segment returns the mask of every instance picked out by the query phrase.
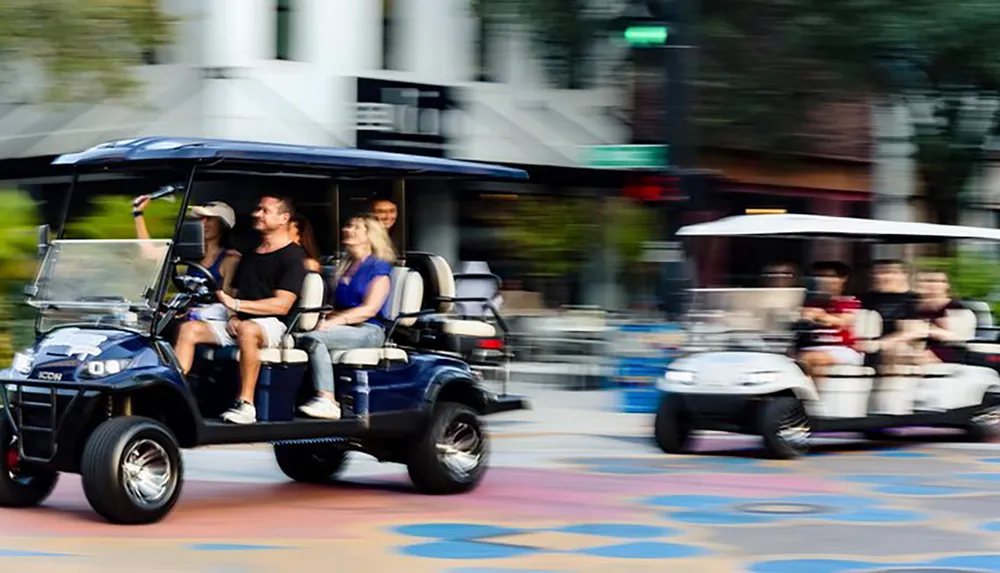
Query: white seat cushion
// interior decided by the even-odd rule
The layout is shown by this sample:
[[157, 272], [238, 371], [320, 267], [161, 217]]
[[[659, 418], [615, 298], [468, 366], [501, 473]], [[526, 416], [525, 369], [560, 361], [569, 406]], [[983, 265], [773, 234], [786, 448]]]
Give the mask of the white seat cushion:
[[352, 366], [377, 366], [384, 360], [403, 362], [407, 362], [410, 358], [406, 355], [406, 351], [392, 346], [382, 348], [354, 348], [350, 350], [335, 350], [330, 353], [330, 358], [334, 364], [346, 364]]
[[[308, 356], [305, 351], [294, 349], [265, 348], [260, 350], [260, 356], [262, 364], [296, 364], [308, 362]], [[214, 348], [205, 350], [204, 357], [209, 360], [226, 359], [238, 361], [240, 357], [240, 350], [233, 348], [227, 348], [220, 352]]]
[[308, 354], [304, 350], [296, 349], [280, 349], [282, 362], [286, 364], [300, 364], [307, 363], [309, 360]]
[[1000, 354], [1000, 343], [972, 343], [967, 346], [968, 350], [979, 353], [988, 354]]
[[465, 320], [445, 319], [442, 323], [442, 331], [447, 334], [472, 337], [494, 337], [497, 333], [495, 325], [485, 322], [476, 320]]

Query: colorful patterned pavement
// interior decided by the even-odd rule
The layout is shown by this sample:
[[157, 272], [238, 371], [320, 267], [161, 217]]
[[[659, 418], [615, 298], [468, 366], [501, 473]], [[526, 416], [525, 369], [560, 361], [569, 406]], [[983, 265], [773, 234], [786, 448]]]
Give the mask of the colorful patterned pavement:
[[103, 571], [107, 570], [245, 572], [307, 567], [337, 570], [478, 573], [562, 571], [671, 571], [785, 573], [1000, 571], [1000, 451], [993, 445], [903, 443], [871, 445], [860, 441], [827, 441], [814, 456], [793, 462], [758, 460], [753, 440], [710, 437], [701, 441], [699, 456], [671, 457], [654, 452], [643, 435], [648, 419], [574, 415], [589, 420], [590, 432], [575, 428], [565, 434], [533, 431], [532, 414], [513, 414], [495, 424], [494, 465], [480, 490], [460, 497], [426, 497], [413, 494], [401, 468], [379, 465], [360, 456], [352, 462], [345, 484], [325, 488], [286, 483], [264, 448], [195, 451], [187, 455], [188, 478], [180, 505], [164, 523], [143, 527], [115, 527], [99, 521], [90, 511], [75, 476], [65, 476], [46, 507], [32, 510], [0, 510], [0, 568], [11, 571]]

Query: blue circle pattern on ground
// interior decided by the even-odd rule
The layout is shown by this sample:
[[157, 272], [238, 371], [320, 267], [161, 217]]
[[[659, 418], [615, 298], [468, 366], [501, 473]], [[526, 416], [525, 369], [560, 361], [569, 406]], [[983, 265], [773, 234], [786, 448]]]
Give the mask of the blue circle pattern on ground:
[[[905, 496], [942, 496], [969, 493], [975, 490], [970, 488], [951, 485], [940, 485], [934, 482], [940, 477], [934, 476], [912, 476], [896, 474], [867, 474], [842, 477], [843, 480], [868, 486], [873, 492], [881, 494]], [[956, 476], [950, 476], [951, 479], [978, 480], [992, 480], [992, 474], [963, 474]]]
[[[905, 523], [925, 520], [927, 516], [916, 512], [882, 507], [877, 499], [832, 495], [817, 494], [800, 496], [769, 498], [746, 498], [722, 496], [692, 495], [674, 495], [654, 497], [644, 500], [646, 505], [667, 509], [664, 518], [685, 523], [709, 525], [740, 525], [784, 522], [806, 518], [838, 522]], [[742, 509], [750, 505], [770, 505], [791, 507], [800, 506], [802, 511], [766, 513]]]
[[569, 459], [569, 463], [586, 467], [588, 471], [601, 474], [638, 475], [649, 475], [671, 473], [698, 472], [748, 474], [789, 474], [791, 469], [765, 465], [761, 460], [743, 457], [705, 456], [687, 458], [610, 458], [602, 457]]
[[[404, 546], [399, 550], [405, 555], [436, 559], [468, 560], [512, 558], [535, 554], [565, 553], [623, 559], [673, 559], [707, 555], [708, 551], [700, 547], [658, 541], [662, 538], [677, 535], [678, 531], [671, 528], [633, 524], [601, 523], [582, 523], [560, 528], [530, 529], [505, 528], [473, 523], [434, 523], [403, 526], [393, 529], [396, 533], [412, 537], [431, 538], [435, 541]], [[571, 551], [560, 551], [520, 544], [505, 543], [506, 537], [532, 533], [558, 533], [603, 538], [607, 542], [595, 541], [593, 546]]]
[[748, 568], [748, 573], [853, 573], [900, 570], [933, 569], [940, 571], [949, 570], [960, 570], [967, 573], [985, 573], [993, 571], [1000, 571], [1000, 555], [971, 555], [967, 556], [956, 556], [921, 562], [903, 562], [883, 563], [863, 561], [828, 559], [795, 559], [757, 562]]

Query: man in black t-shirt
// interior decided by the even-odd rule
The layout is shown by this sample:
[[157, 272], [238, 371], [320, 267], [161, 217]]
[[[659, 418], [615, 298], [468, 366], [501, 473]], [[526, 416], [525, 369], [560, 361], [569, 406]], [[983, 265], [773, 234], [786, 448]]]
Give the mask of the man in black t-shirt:
[[878, 345], [890, 356], [898, 356], [912, 351], [909, 345], [919, 337], [919, 329], [915, 328], [921, 318], [919, 312], [919, 296], [910, 289], [906, 268], [902, 261], [894, 260], [880, 260], [875, 262], [873, 270], [874, 289], [861, 297], [862, 308], [876, 312], [882, 317], [882, 335]]
[[239, 364], [241, 383], [240, 395], [232, 409], [223, 414], [222, 419], [232, 423], [246, 424], [256, 422], [256, 410], [254, 404], [254, 393], [260, 369], [260, 348], [277, 348], [287, 328], [286, 318], [297, 300], [306, 274], [305, 262], [308, 255], [302, 247], [290, 240], [289, 223], [293, 220], [294, 212], [291, 202], [284, 198], [264, 196], [253, 213], [254, 227], [261, 235], [260, 244], [253, 252], [243, 256], [233, 281], [233, 297], [219, 290], [217, 294], [221, 303], [230, 311], [231, 316], [228, 321], [188, 321], [181, 326], [176, 351], [182, 370], [188, 373], [193, 363], [194, 349], [197, 344], [217, 344], [221, 346], [239, 346]]

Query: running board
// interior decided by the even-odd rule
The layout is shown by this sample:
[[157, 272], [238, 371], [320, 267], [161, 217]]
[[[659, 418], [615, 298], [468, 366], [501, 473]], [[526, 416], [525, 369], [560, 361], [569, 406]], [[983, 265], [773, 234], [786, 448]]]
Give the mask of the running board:
[[199, 446], [214, 445], [286, 442], [291, 441], [357, 437], [363, 435], [369, 431], [368, 427], [355, 419], [339, 420], [320, 420], [305, 418], [298, 418], [291, 421], [275, 422], [259, 422], [251, 424], [233, 424], [215, 420], [206, 420], [201, 430]]

